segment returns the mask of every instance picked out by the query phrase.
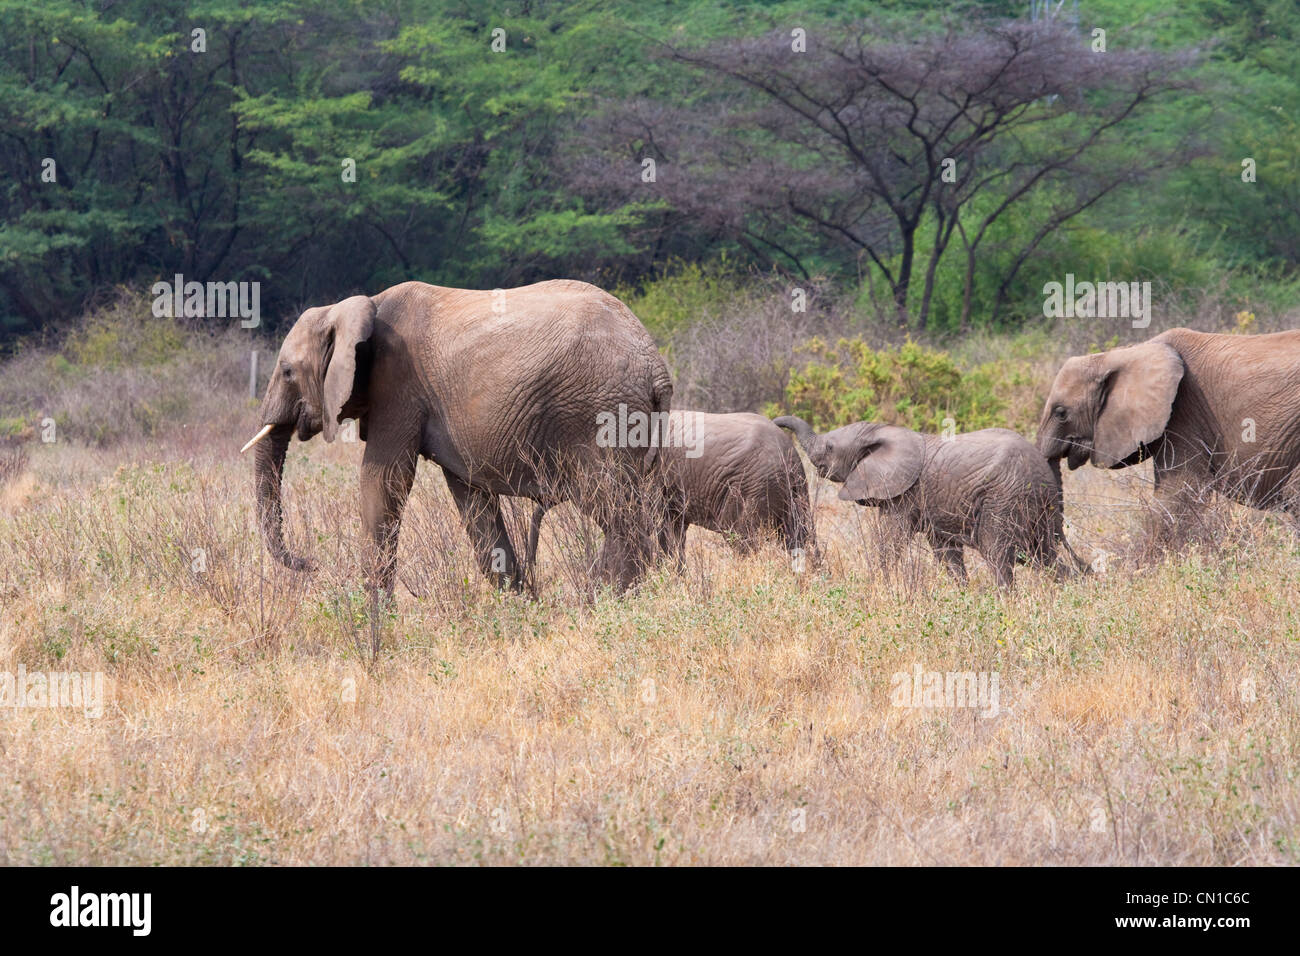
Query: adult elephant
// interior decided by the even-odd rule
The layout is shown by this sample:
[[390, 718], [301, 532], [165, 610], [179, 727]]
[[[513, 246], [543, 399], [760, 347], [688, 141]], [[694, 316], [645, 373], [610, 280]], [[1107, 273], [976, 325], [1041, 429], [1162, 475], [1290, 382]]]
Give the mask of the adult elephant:
[[[646, 329], [620, 300], [585, 282], [557, 280], [509, 290], [469, 291], [407, 281], [371, 297], [359, 296], [305, 311], [285, 337], [262, 404], [262, 429], [245, 447], [256, 445], [255, 475], [260, 526], [269, 552], [291, 569], [307, 569], [311, 563], [287, 550], [282, 531], [281, 480], [288, 442], [294, 432], [304, 442], [322, 431], [326, 442], [335, 441], [341, 421], [355, 418], [365, 447], [360, 478], [361, 523], [372, 547], [371, 584], [392, 592], [399, 523], [420, 456], [440, 465], [484, 572], [518, 588], [522, 575], [502, 518], [499, 496], [605, 498], [580, 502], [601, 520], [606, 537], [600, 567], [602, 578], [621, 588], [633, 582], [644, 567], [651, 547], [628, 512], [635, 480], [655, 463], [658, 447], [600, 447], [597, 420], [602, 415], [667, 412], [673, 391], [668, 371]], [[578, 480], [589, 465], [614, 478], [598, 483]]]
[[1141, 344], [1068, 359], [1058, 373], [1043, 411], [1037, 436], [1038, 447], [1058, 471], [1063, 457], [1073, 471], [1089, 460], [1096, 467], [1114, 469], [1153, 459], [1156, 495], [1172, 519], [1206, 490], [1215, 490], [1242, 504], [1264, 509], [1283, 508], [1296, 512], [1300, 496], [1300, 330], [1250, 336], [1201, 333], [1179, 327]]

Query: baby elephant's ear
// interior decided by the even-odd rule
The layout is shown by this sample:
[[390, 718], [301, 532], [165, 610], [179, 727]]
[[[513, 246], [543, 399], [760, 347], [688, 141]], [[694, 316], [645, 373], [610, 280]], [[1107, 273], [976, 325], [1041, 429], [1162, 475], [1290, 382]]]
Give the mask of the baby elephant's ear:
[[905, 428], [883, 425], [863, 435], [864, 456], [850, 474], [839, 494], [840, 499], [858, 501], [885, 501], [899, 496], [912, 487], [920, 476], [925, 456], [925, 443], [921, 434]]

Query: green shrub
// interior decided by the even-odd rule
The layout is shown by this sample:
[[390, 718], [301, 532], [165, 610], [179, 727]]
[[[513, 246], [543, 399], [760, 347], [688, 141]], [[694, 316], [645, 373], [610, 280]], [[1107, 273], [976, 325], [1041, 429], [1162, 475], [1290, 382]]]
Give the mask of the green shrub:
[[62, 365], [112, 368], [127, 366], [154, 366], [170, 360], [183, 350], [186, 344], [186, 335], [173, 319], [153, 317], [150, 299], [142, 294], [120, 289], [117, 295], [109, 304], [90, 313], [79, 327], [70, 334], [64, 347], [68, 357]]
[[861, 420], [882, 421], [924, 431], [941, 431], [949, 417], [961, 431], [1006, 425], [1006, 400], [998, 391], [1003, 387], [1028, 383], [1028, 370], [1004, 360], [963, 371], [948, 353], [909, 341], [898, 347], [873, 350], [862, 340], [839, 339], [834, 348], [815, 338], [799, 349], [815, 359], [790, 373], [782, 407], [774, 404], [764, 409], [768, 415], [793, 414], [803, 418], [819, 431]]
[[717, 265], [703, 266], [697, 263], [681, 264], [670, 273], [662, 275], [639, 286], [618, 286], [611, 292], [625, 302], [656, 339], [662, 341], [674, 331], [708, 316], [715, 316], [729, 303], [751, 292], [740, 277], [729, 271], [724, 261]]
[[184, 427], [236, 417], [246, 412], [246, 390], [249, 349], [274, 347], [230, 323], [216, 331], [152, 315], [149, 295], [119, 289], [112, 299], [93, 308], [54, 351], [32, 346], [0, 363], [0, 439], [13, 436], [29, 441], [44, 419], [53, 419], [58, 440], [104, 448], [135, 439], [161, 437]]

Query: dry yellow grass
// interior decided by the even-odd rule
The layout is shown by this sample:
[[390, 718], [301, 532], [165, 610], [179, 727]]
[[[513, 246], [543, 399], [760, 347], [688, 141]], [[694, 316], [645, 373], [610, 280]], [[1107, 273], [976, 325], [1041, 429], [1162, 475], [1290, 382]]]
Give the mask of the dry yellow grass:
[[[998, 594], [979, 558], [968, 553], [973, 587], [959, 592], [919, 545], [891, 580], [875, 571], [870, 513], [817, 493], [826, 566], [795, 575], [778, 549], [740, 560], [710, 534], [693, 530], [685, 575], [659, 570], [635, 594], [580, 604], [558, 571], [555, 527], [543, 538], [541, 600], [491, 592], [472, 569], [445, 487], [423, 468], [402, 542], [406, 580], [429, 596], [420, 601], [400, 589], [373, 669], [358, 658], [352, 636], [362, 613], [355, 570], [355, 447], [294, 446], [288, 467], [289, 513], [323, 570], [306, 580], [267, 565], [254, 531], [249, 466], [232, 455], [243, 427], [118, 457], [57, 445], [32, 447], [31, 469], [0, 511], [0, 670], [104, 672], [108, 702], [99, 720], [69, 708], [0, 711], [0, 862], [68, 864], [326, 864], [458, 863], [725, 864], [1293, 864], [1300, 853], [1300, 737], [1296, 707], [1300, 546], [1278, 518], [1225, 509], [1220, 548], [1212, 544], [1136, 566], [1127, 558], [1137, 533], [1142, 475], [1084, 470], [1066, 477], [1072, 536], [1088, 556], [1107, 550], [1106, 572], [1056, 586], [1043, 575], [1021, 569], [1014, 594]], [[891, 675], [922, 671], [997, 672], [1001, 712], [892, 706]], [[205, 570], [193, 572], [193, 548], [204, 548]]]

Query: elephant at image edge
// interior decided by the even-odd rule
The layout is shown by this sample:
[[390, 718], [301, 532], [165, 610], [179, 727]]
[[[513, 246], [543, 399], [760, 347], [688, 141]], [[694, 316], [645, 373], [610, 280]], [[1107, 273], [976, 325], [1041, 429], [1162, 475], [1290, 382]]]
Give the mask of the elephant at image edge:
[[[692, 524], [726, 535], [734, 548], [744, 554], [754, 550], [765, 530], [778, 534], [788, 549], [816, 562], [818, 553], [809, 494], [801, 460], [788, 435], [763, 416], [750, 413], [721, 414], [673, 409], [661, 440], [660, 466], [664, 477], [668, 516], [659, 540], [660, 550], [675, 554], [679, 568], [683, 567], [686, 530]], [[532, 519], [526, 564], [533, 568], [545, 507], [539, 504]]]
[[1116, 469], [1153, 458], [1156, 496], [1172, 521], [1209, 488], [1238, 502], [1258, 508], [1300, 511], [1300, 330], [1258, 335], [1210, 334], [1179, 328], [1161, 334], [1144, 343], [1068, 359], [1059, 370], [1043, 410], [1037, 437], [1038, 446], [1059, 474], [1061, 457], [1073, 471], [1087, 461], [1100, 468]]
[[946, 438], [923, 434], [897, 426], [860, 422], [819, 435], [802, 419], [786, 415], [774, 423], [795, 433], [821, 477], [843, 484], [839, 498], [878, 507], [887, 526], [885, 556], [895, 562], [914, 533], [924, 532], [936, 555], [962, 585], [967, 581], [962, 546], [972, 546], [988, 561], [1000, 586], [1011, 586], [1014, 565], [1020, 556], [1055, 571], [1059, 580], [1067, 572], [1055, 549], [1061, 543], [1081, 570], [1083, 563], [1065, 543], [1058, 480], [1041, 454], [1021, 436], [1007, 429], [986, 429]]
[[[620, 300], [587, 283], [559, 279], [510, 290], [469, 291], [407, 281], [371, 297], [358, 296], [303, 312], [283, 342], [261, 408], [263, 428], [245, 448], [257, 442], [255, 470], [260, 526], [269, 551], [289, 568], [304, 569], [311, 563], [287, 551], [282, 532], [281, 480], [288, 443], [294, 432], [304, 442], [319, 432], [333, 442], [342, 419], [355, 418], [365, 444], [360, 477], [360, 517], [372, 548], [371, 583], [392, 593], [399, 522], [421, 455], [439, 464], [474, 546], [481, 570], [518, 588], [522, 576], [502, 518], [499, 495], [562, 498], [567, 488], [579, 497], [584, 483], [572, 478], [586, 462], [599, 462], [628, 485], [604, 490], [624, 511], [636, 479], [654, 465], [657, 448], [597, 448], [598, 414], [617, 411], [620, 404], [647, 415], [670, 408], [672, 385], [666, 365], [642, 324]], [[585, 501], [583, 506], [605, 517], [600, 573], [615, 586], [628, 586], [643, 571], [653, 546], [607, 502]]]

